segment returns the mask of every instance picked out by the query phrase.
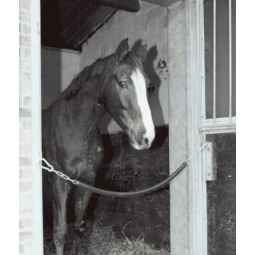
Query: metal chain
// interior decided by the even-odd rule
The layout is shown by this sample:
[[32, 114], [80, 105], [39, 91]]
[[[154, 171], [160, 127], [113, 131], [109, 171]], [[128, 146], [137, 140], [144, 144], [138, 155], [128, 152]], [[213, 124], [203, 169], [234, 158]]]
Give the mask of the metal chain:
[[53, 172], [62, 178], [73, 183], [75, 185], [77, 185], [79, 182], [76, 180], [72, 179], [68, 176], [59, 171], [55, 170], [53, 166], [44, 158], [42, 158], [42, 162], [44, 162], [48, 167], [41, 165], [42, 169], [44, 169], [48, 171], [49, 172]]

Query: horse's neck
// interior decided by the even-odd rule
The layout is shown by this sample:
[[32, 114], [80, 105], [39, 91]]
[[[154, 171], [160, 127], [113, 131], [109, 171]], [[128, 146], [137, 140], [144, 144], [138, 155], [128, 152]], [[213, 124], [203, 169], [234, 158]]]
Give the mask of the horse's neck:
[[64, 98], [69, 97], [78, 93], [82, 86], [92, 77], [96, 75], [100, 75], [105, 69], [111, 59], [112, 59], [113, 55], [111, 55], [104, 58], [100, 59], [99, 59], [91, 65], [84, 68], [80, 73], [70, 84], [60, 95], [59, 98]]
[[98, 126], [100, 118], [104, 113], [104, 107], [103, 105], [99, 103], [103, 88], [102, 87], [102, 82], [101, 84], [98, 78], [98, 77], [95, 77], [86, 82], [86, 83], [75, 97], [71, 100], [70, 101], [69, 105], [72, 112], [73, 116], [76, 116], [76, 120], [86, 126], [94, 127], [95, 128]]

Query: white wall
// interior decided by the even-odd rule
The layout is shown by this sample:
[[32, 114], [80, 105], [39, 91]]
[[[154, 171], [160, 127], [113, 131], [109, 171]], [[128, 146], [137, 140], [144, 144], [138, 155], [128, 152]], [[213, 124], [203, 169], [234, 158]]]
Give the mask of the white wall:
[[80, 72], [80, 56], [79, 52], [67, 50], [61, 50], [47, 47], [43, 47], [41, 52], [42, 56], [42, 109], [47, 108], [57, 97], [70, 83], [75, 76]]

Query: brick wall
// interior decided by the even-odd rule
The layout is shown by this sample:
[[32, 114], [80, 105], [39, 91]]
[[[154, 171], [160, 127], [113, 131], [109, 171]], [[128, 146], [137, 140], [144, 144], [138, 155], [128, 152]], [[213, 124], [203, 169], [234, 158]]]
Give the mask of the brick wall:
[[[82, 46], [81, 61], [81, 69], [86, 66], [89, 65], [99, 58], [104, 57], [113, 53], [121, 40], [128, 37], [130, 47], [137, 47], [138, 43], [147, 44], [149, 52], [149, 56], [146, 65], [146, 72], [155, 88], [154, 94], [148, 99], [151, 106], [153, 119], [156, 125], [168, 124], [168, 72], [166, 64], [167, 64], [167, 27], [168, 23], [167, 12], [167, 8], [144, 2], [141, 2], [141, 10], [137, 13], [132, 13], [124, 11], [117, 11], [104, 26], [103, 26]], [[109, 124], [107, 117], [102, 123], [101, 131], [114, 133], [120, 130], [116, 123], [112, 120]]]
[[31, 39], [30, 16], [30, 0], [20, 0], [20, 14], [19, 19], [20, 39], [19, 43], [20, 55], [20, 89], [19, 112], [20, 119], [19, 120], [20, 129], [19, 140], [19, 162], [20, 166], [19, 173], [19, 212], [20, 216], [19, 225], [20, 249], [20, 254], [26, 254], [32, 251], [32, 177], [31, 144], [32, 140], [31, 133], [32, 132], [31, 125], [31, 65]]

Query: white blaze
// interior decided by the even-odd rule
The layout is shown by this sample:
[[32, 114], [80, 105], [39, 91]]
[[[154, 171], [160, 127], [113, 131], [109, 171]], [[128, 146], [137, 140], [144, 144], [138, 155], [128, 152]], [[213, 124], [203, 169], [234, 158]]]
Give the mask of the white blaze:
[[146, 83], [145, 79], [143, 75], [139, 69], [137, 69], [132, 73], [131, 78], [134, 84], [136, 92], [138, 104], [139, 107], [142, 115], [142, 118], [146, 132], [145, 137], [149, 138], [149, 143], [150, 145], [155, 136], [155, 131], [150, 108], [148, 102], [147, 98]]

